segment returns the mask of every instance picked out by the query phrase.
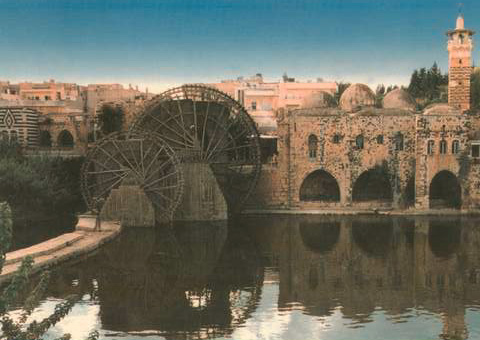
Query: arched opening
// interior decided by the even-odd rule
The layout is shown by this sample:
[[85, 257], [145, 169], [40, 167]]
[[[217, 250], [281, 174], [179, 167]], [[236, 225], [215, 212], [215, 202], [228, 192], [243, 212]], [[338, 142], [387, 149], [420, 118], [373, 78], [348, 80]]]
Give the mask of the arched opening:
[[352, 200], [358, 202], [375, 200], [376, 201], [390, 201], [393, 199], [393, 195], [389, 178], [387, 171], [380, 167], [371, 169], [362, 173], [355, 182], [353, 187]]
[[316, 170], [308, 175], [303, 182], [300, 189], [300, 201], [319, 201], [336, 202], [340, 201], [340, 192], [338, 184], [335, 178], [329, 173], [323, 170]]
[[458, 154], [460, 149], [460, 144], [458, 140], [454, 140], [452, 143], [452, 154]]
[[308, 154], [310, 159], [315, 159], [317, 156], [318, 142], [318, 138], [313, 134], [311, 134], [308, 138]]
[[461, 240], [461, 229], [459, 223], [451, 223], [455, 221], [449, 221], [441, 222], [431, 222], [430, 224], [428, 236], [429, 245], [432, 252], [435, 256], [443, 258], [449, 258], [459, 249]]
[[428, 155], [432, 155], [434, 152], [434, 145], [435, 145], [433, 140], [429, 140], [427, 144], [427, 153]]
[[354, 222], [352, 226], [352, 232], [354, 241], [364, 252], [373, 257], [385, 258], [392, 246], [393, 240], [393, 223], [391, 220], [379, 221], [370, 220], [368, 221], [364, 221]]
[[359, 149], [363, 149], [364, 147], [364, 136], [362, 135], [358, 135], [355, 140], [356, 146]]
[[395, 150], [398, 151], [402, 151], [404, 148], [404, 137], [402, 133], [397, 133], [395, 136]]
[[58, 136], [58, 146], [61, 147], [70, 147], [70, 148], [74, 146], [74, 140], [72, 134], [67, 130], [62, 130]]
[[18, 134], [16, 130], [12, 130], [11, 132], [10, 130], [10, 142], [13, 143], [18, 143]]
[[437, 173], [430, 183], [429, 193], [430, 203], [430, 208], [451, 208], [460, 209], [461, 205], [461, 188], [458, 180], [456, 176], [449, 171], [445, 170]]
[[332, 223], [324, 222], [317, 223], [313, 222], [307, 222], [305, 223], [301, 223], [299, 228], [301, 237], [304, 245], [310, 250], [316, 253], [325, 253], [331, 251], [334, 247], [338, 241], [340, 233], [340, 226], [339, 222], [330, 222]]
[[441, 140], [443, 141], [440, 141], [440, 154], [446, 154], [447, 152], [447, 142], [445, 140]]
[[40, 132], [40, 139], [39, 143], [41, 147], [51, 147], [52, 145], [51, 134], [47, 131], [43, 130], [41, 131]]

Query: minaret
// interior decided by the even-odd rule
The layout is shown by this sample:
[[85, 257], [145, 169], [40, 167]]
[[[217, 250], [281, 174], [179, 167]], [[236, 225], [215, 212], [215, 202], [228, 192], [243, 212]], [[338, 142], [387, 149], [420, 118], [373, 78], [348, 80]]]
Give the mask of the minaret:
[[448, 40], [449, 66], [448, 102], [448, 103], [453, 106], [465, 111], [470, 109], [470, 81], [472, 70], [472, 60], [471, 56], [473, 47], [473, 41], [472, 37], [475, 32], [464, 28], [464, 19], [462, 14], [458, 15], [456, 23], [456, 28], [447, 32]]

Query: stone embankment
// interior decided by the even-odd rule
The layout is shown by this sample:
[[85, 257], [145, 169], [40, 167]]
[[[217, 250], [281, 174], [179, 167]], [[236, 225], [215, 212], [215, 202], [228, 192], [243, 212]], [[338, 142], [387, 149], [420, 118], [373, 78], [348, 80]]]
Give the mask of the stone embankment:
[[23, 259], [27, 256], [33, 257], [34, 261], [32, 272], [34, 273], [48, 268], [70, 259], [90, 254], [91, 253], [105, 243], [113, 239], [120, 233], [121, 227], [119, 222], [109, 221], [102, 221], [100, 231], [95, 231], [95, 216], [81, 215], [74, 232], [64, 234], [57, 237], [29, 247], [10, 252], [6, 254], [6, 261], [0, 276], [0, 285], [10, 279], [21, 264]]
[[480, 209], [467, 209], [463, 210], [453, 209], [432, 209], [424, 210], [408, 209], [404, 210], [386, 209], [348, 209], [344, 208], [340, 209], [331, 209], [327, 208], [325, 209], [251, 209], [247, 209], [241, 213], [245, 215], [292, 215], [390, 215], [395, 216], [399, 215], [408, 216], [418, 216], [461, 215], [480, 215]]

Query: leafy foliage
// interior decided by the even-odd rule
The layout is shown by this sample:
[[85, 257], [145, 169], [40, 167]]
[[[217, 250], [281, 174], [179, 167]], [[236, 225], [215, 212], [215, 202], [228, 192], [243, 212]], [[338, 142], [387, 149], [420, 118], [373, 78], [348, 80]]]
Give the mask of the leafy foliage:
[[80, 160], [42, 157], [25, 157], [17, 150], [16, 146], [0, 143], [0, 201], [8, 202], [17, 216], [48, 216], [54, 213], [72, 213], [83, 208], [79, 183]]
[[471, 109], [476, 111], [480, 110], [480, 70], [476, 70], [478, 71], [473, 72], [471, 80], [471, 97], [472, 105]]
[[435, 61], [430, 69], [422, 68], [416, 70], [412, 73], [410, 83], [407, 90], [414, 98], [423, 103], [423, 107], [436, 102], [447, 102], [447, 98], [448, 74], [442, 74]]
[[[39, 304], [46, 290], [50, 277], [49, 272], [43, 272], [40, 279], [35, 287], [28, 295], [24, 302], [20, 317], [14, 319], [8, 313], [14, 302], [18, 299], [19, 295], [26, 287], [28, 283], [33, 264], [33, 259], [27, 255], [22, 262], [20, 267], [14, 275], [10, 282], [3, 291], [0, 297], [0, 322], [2, 329], [1, 339], [12, 340], [39, 339], [52, 327], [67, 315], [79, 298], [74, 295], [69, 296], [62, 302], [56, 305], [53, 313], [39, 322], [35, 321], [27, 323], [28, 318]], [[0, 274], [3, 267], [6, 252], [10, 244], [12, 232], [12, 215], [11, 210], [7, 203], [0, 203]], [[96, 340], [99, 336], [99, 332], [95, 331], [88, 336], [87, 340]], [[65, 340], [72, 338], [68, 333], [60, 338]]]
[[335, 99], [338, 104], [340, 102], [340, 98], [343, 93], [351, 84], [352, 83], [347, 83], [341, 82], [337, 84], [337, 91], [335, 94]]
[[104, 104], [101, 108], [101, 112], [98, 116], [100, 127], [101, 132], [104, 136], [114, 132], [122, 131], [125, 120], [125, 116], [124, 109], [119, 105]]

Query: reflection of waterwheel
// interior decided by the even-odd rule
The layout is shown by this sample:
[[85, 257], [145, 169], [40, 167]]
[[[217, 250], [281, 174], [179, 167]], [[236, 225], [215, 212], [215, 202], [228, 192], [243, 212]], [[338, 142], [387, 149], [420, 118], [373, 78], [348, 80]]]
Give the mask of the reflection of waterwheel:
[[82, 191], [88, 206], [92, 209], [98, 209], [107, 199], [112, 189], [118, 188], [122, 183], [137, 184], [142, 188], [155, 207], [157, 216], [170, 218], [178, 205], [183, 193], [183, 176], [180, 163], [172, 149], [158, 137], [153, 134], [133, 133], [114, 133], [97, 142], [94, 148], [88, 152], [82, 170]]
[[132, 131], [152, 131], [156, 133], [176, 151], [185, 162], [202, 162], [210, 165], [231, 210], [238, 211], [251, 193], [258, 179], [261, 169], [259, 136], [254, 122], [242, 105], [226, 94], [213, 88], [200, 85], [185, 85], [167, 91], [156, 97], [146, 105], [144, 112], [138, 116], [132, 127]]

